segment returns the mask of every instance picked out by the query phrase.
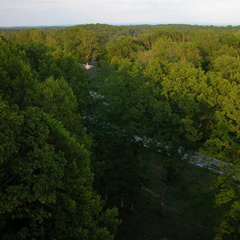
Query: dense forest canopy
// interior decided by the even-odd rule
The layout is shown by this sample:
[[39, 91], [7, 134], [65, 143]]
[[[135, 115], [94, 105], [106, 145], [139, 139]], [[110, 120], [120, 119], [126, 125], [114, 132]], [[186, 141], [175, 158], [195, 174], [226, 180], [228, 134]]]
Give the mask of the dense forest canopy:
[[[3, 28], [0, 32], [0, 136], [0, 226], [2, 239], [141, 239], [141, 229], [134, 228], [129, 234], [126, 226], [129, 219], [145, 218], [143, 210], [152, 211], [142, 203], [153, 203], [157, 198], [157, 205], [153, 208], [160, 214], [152, 213], [149, 219], [159, 219], [157, 231], [145, 234], [148, 239], [212, 239], [219, 240], [240, 238], [240, 203], [239, 180], [240, 154], [240, 27], [229, 26], [225, 27], [186, 25], [145, 25], [115, 26], [104, 24], [88, 24], [67, 27], [29, 28]], [[167, 227], [170, 218], [174, 227], [180, 224], [186, 231], [186, 235], [170, 231]], [[210, 169], [198, 169], [193, 161], [211, 165]], [[91, 65], [89, 71], [83, 68], [86, 63]], [[188, 227], [181, 224], [185, 221], [189, 221]], [[121, 218], [122, 224], [117, 233]]]

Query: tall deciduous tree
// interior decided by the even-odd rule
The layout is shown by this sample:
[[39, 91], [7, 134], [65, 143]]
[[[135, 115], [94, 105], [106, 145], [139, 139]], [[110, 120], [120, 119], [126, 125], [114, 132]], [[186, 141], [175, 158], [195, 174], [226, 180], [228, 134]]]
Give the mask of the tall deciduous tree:
[[2, 132], [4, 139], [11, 135], [11, 139], [5, 144], [5, 148], [14, 149], [10, 153], [6, 155], [1, 150], [1, 193], [0, 198], [1, 214], [1, 229], [3, 238], [10, 238], [27, 239], [31, 238], [40, 239], [46, 238], [51, 239], [65, 239], [69, 237], [73, 239], [113, 239], [113, 235], [116, 231], [117, 221], [114, 220], [117, 212], [108, 210], [104, 213], [99, 199], [94, 193], [91, 187], [92, 177], [90, 169], [88, 152], [83, 144], [81, 144], [65, 130], [59, 122], [37, 108], [28, 108], [26, 112], [20, 113], [10, 111], [6, 104], [2, 103], [1, 116], [2, 123], [5, 127]]
[[223, 213], [222, 217], [219, 220], [219, 224], [216, 230], [217, 230], [216, 240], [229, 239], [238, 239], [240, 235], [239, 227], [240, 217], [239, 219], [240, 213], [239, 201], [240, 197], [239, 186], [239, 170], [240, 166], [239, 164], [240, 160], [239, 151], [239, 134], [240, 124], [239, 120], [240, 108], [239, 96], [240, 92], [239, 86], [234, 82], [231, 83], [227, 80], [218, 82], [218, 93], [217, 100], [218, 104], [214, 115], [215, 123], [212, 127], [212, 133], [208, 140], [205, 142], [204, 153], [210, 156], [225, 162], [225, 164], [219, 164], [218, 171], [223, 173], [217, 179], [214, 187], [218, 189], [218, 192], [216, 196], [216, 204], [222, 209]]
[[123, 59], [127, 59], [132, 61], [136, 59], [137, 53], [139, 51], [145, 48], [144, 47], [139, 41], [138, 41], [128, 37], [121, 37], [116, 43], [108, 48], [107, 47], [108, 57], [112, 63], [116, 63], [120, 60]]
[[3, 39], [0, 46], [1, 54], [1, 63], [0, 74], [1, 78], [0, 123], [0, 139], [0, 220], [1, 236], [5, 239], [79, 239], [113, 240], [119, 222], [116, 217], [117, 213], [116, 209], [111, 209], [104, 210], [101, 201], [92, 188], [93, 175], [91, 169], [87, 138], [79, 122], [80, 118], [77, 112], [77, 100], [71, 88], [63, 78], [55, 80], [52, 76], [45, 81], [32, 78], [37, 76], [31, 69], [27, 62], [25, 54], [18, 50], [14, 44]]
[[195, 42], [200, 51], [203, 58], [202, 67], [204, 70], [208, 70], [209, 69], [210, 59], [212, 52], [218, 50], [220, 46], [219, 41], [219, 36], [214, 32], [210, 30], [198, 30], [194, 38], [193, 37], [193, 42]]
[[71, 54], [77, 58], [78, 59], [83, 61], [84, 62], [88, 62], [94, 55], [94, 51], [97, 47], [98, 45], [96, 36], [95, 32], [86, 29], [80, 26], [69, 27], [65, 32], [64, 41], [64, 51]]
[[83, 69], [77, 61], [76, 59], [69, 55], [65, 55], [61, 50], [57, 49], [53, 49], [43, 44], [32, 44], [28, 45], [20, 46], [26, 54], [26, 60], [31, 66], [32, 70], [35, 74], [35, 77], [44, 82], [47, 78], [51, 77], [58, 78], [64, 78], [68, 83], [77, 99], [79, 106], [78, 110], [83, 114], [86, 110], [86, 99], [89, 93], [87, 82], [87, 76]]
[[7, 40], [2, 37], [0, 40], [0, 80], [1, 78], [0, 85], [0, 91], [3, 98], [11, 103], [15, 103], [22, 107], [27, 104], [28, 99], [33, 92], [34, 85], [36, 84], [36, 79], [35, 79], [30, 67], [24, 60], [24, 54], [20, 51], [17, 48], [13, 43]]
[[240, 82], [240, 61], [239, 56], [237, 57], [235, 57], [227, 55], [222, 55], [214, 60], [213, 63], [213, 70], [221, 74], [222, 77], [231, 81], [233, 81]]

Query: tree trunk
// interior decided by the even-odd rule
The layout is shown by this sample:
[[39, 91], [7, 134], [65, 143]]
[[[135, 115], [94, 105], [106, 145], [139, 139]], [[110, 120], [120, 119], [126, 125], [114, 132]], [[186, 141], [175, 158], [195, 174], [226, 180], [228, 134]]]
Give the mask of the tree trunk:
[[131, 211], [134, 212], [134, 205], [132, 201], [131, 206]]
[[[44, 234], [43, 220], [42, 219], [41, 228], [41, 238], [40, 236], [41, 240], [44, 240], [45, 239]], [[41, 206], [41, 215], [43, 215], [43, 210], [44, 212], [43, 206]]]
[[165, 217], [166, 216], [167, 204], [167, 200], [169, 189], [169, 184], [165, 183], [163, 189], [162, 195], [161, 206], [161, 215]]
[[108, 201], [108, 193], [106, 193], [105, 196], [105, 201]]
[[121, 208], [125, 207], [124, 206], [124, 201], [122, 196], [121, 198]]

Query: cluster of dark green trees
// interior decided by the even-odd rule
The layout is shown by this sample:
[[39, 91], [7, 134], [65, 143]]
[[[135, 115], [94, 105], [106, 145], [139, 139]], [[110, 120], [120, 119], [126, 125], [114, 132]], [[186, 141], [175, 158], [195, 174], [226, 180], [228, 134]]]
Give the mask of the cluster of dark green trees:
[[[109, 205], [130, 206], [132, 210], [144, 184], [144, 164], [139, 154], [147, 149], [159, 153], [159, 161], [162, 166], [162, 191], [161, 214], [166, 215], [167, 196], [171, 185], [179, 180], [190, 161], [184, 155], [199, 151], [204, 155], [222, 160], [228, 163], [219, 170], [225, 174], [220, 174], [212, 184], [212, 188], [216, 191], [216, 204], [222, 211], [216, 225], [216, 240], [227, 239], [239, 239], [240, 207], [239, 175], [240, 163], [240, 34], [237, 28], [228, 27], [219, 32], [219, 28], [205, 29], [181, 25], [177, 31], [173, 26], [153, 29], [149, 26], [113, 26], [97, 24], [55, 29], [37, 29], [3, 32], [0, 48], [0, 108], [1, 133], [0, 158], [0, 223], [3, 239], [113, 239], [119, 222], [116, 217], [116, 210], [105, 209], [94, 189], [103, 197]], [[87, 76], [79, 63], [92, 62], [95, 66]], [[90, 95], [90, 90], [97, 92]]]
[[105, 209], [101, 201], [92, 187], [93, 176], [90, 161], [90, 138], [86, 135], [80, 114], [86, 109], [85, 99], [87, 95], [86, 75], [75, 59], [44, 45], [17, 45], [1, 36], [0, 45], [0, 90], [1, 94], [0, 107], [0, 147], [0, 223], [1, 239], [113, 239], [119, 223], [116, 210]]

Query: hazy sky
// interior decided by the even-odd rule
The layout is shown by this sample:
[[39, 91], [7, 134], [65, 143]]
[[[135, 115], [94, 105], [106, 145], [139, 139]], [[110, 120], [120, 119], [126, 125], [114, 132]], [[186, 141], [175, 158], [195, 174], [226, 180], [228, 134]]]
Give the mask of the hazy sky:
[[224, 25], [222, 24], [240, 25], [240, 0], [85, 0], [0, 0], [0, 26], [22, 26], [57, 25], [64, 25], [90, 23], [126, 24], [147, 23], [182, 23]]

